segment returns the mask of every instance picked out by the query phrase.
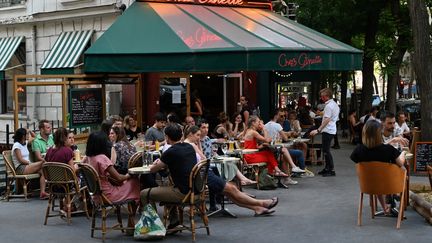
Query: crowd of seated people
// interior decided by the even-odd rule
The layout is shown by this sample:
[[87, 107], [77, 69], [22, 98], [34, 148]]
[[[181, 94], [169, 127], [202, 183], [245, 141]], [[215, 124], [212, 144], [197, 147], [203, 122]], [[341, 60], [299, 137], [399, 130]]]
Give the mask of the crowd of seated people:
[[[154, 115], [154, 124], [144, 132], [138, 125], [134, 115], [124, 117], [112, 116], [101, 124], [101, 131], [91, 133], [88, 139], [85, 156], [81, 162], [91, 164], [99, 174], [103, 190], [110, 200], [115, 201], [127, 199], [144, 202], [148, 199], [155, 200], [179, 200], [184, 198], [186, 191], [184, 177], [198, 161], [215, 156], [213, 149], [214, 143], [224, 143], [228, 139], [243, 140], [243, 149], [259, 149], [256, 153], [244, 154], [244, 161], [249, 164], [266, 163], [269, 174], [279, 177], [284, 177], [287, 184], [297, 184], [290, 177], [290, 173], [304, 173], [307, 154], [307, 144], [297, 141], [292, 147], [280, 149], [281, 164], [277, 153], [269, 145], [276, 141], [288, 141], [292, 138], [297, 138], [306, 130], [302, 127], [313, 126], [320, 114], [307, 105], [300, 107], [296, 110], [280, 109], [275, 110], [272, 119], [265, 124], [258, 116], [252, 114], [247, 106], [247, 99], [243, 96], [242, 111], [233, 114], [231, 122], [225, 111], [218, 114], [219, 122], [209, 135], [209, 125], [205, 119], [187, 116], [182, 124], [174, 112], [167, 116], [159, 112]], [[362, 145], [356, 148], [350, 157], [356, 162], [381, 159], [388, 162], [401, 164], [400, 154], [391, 149], [400, 146], [407, 146], [409, 141], [403, 136], [409, 136], [410, 132], [404, 112], [398, 113], [396, 117], [389, 112], [383, 113], [380, 120], [377, 106], [373, 108], [357, 121], [355, 109], [349, 112], [348, 121], [353, 130], [362, 141]], [[46, 121], [41, 121], [40, 132], [36, 139], [47, 141], [44, 148], [38, 140], [32, 146], [40, 161], [30, 162], [27, 146], [28, 130], [20, 128], [15, 133], [12, 153], [15, 166], [18, 174], [40, 173], [44, 161], [62, 162], [69, 165], [76, 171], [76, 166], [73, 161], [73, 133], [63, 128], [58, 128], [52, 137], [51, 130]], [[208, 185], [211, 194], [225, 194], [236, 204], [253, 210], [256, 216], [273, 214], [278, 198], [260, 200], [252, 198], [242, 191], [233, 183], [222, 180], [216, 168], [210, 168]], [[156, 143], [161, 144], [162, 156], [149, 167], [154, 174], [143, 180], [128, 174], [128, 161], [142, 144], [130, 142], [140, 138], [153, 142], [153, 150]], [[165, 168], [169, 168], [176, 189], [168, 194], [157, 184], [155, 173]], [[239, 181], [240, 185], [256, 184], [256, 182], [244, 176], [237, 167], [233, 167], [233, 178]], [[40, 198], [46, 198], [45, 181], [42, 175], [40, 182], [41, 189]], [[379, 154], [381, 150], [389, 152], [387, 157], [367, 157], [366, 154], [372, 155]], [[216, 210], [215, 201], [210, 199], [210, 210]], [[380, 201], [384, 210], [389, 211], [381, 196]], [[107, 177], [115, 179], [120, 184], [114, 185]], [[174, 164], [179, 161], [185, 165], [184, 169]], [[147, 190], [140, 191], [144, 188], [155, 188], [149, 194]], [[179, 222], [171, 221], [171, 227]]]

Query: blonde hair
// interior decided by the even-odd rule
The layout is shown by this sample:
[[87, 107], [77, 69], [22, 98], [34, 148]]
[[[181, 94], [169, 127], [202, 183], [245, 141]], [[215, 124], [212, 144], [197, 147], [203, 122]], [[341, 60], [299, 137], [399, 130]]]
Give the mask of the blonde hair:
[[248, 120], [247, 128], [248, 127], [249, 129], [252, 125], [252, 123], [253, 123], [260, 120], [258, 116], [254, 115], [251, 115]]
[[331, 89], [329, 88], [323, 88], [325, 89], [321, 89], [319, 93], [320, 95], [324, 95], [330, 98], [332, 98], [333, 93]]
[[362, 143], [368, 148], [373, 148], [378, 146], [382, 144], [382, 124], [375, 120], [370, 120], [368, 121], [367, 121], [363, 128], [362, 133]]

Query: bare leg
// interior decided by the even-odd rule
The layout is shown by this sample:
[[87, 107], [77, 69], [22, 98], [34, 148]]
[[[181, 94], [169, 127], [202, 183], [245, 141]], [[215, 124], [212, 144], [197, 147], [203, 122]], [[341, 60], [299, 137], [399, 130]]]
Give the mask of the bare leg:
[[236, 176], [240, 181], [241, 184], [244, 185], [256, 183], [256, 181], [251, 180], [243, 175], [238, 169], [236, 172]]
[[285, 162], [288, 162], [291, 167], [291, 168], [295, 168], [296, 166], [293, 161], [291, 156], [286, 148], [282, 148], [283, 158]]
[[389, 213], [389, 209], [385, 202], [385, 200], [384, 195], [377, 195], [378, 200], [380, 203], [385, 213]]
[[46, 185], [45, 179], [42, 173], [41, 169], [44, 162], [41, 161], [39, 162], [30, 163], [29, 165], [25, 166], [24, 174], [28, 174], [39, 173], [40, 175], [40, 193], [43, 194], [45, 193], [45, 189]]
[[233, 202], [239, 206], [251, 209], [252, 210], [256, 212], [254, 213], [260, 213], [266, 210], [267, 210], [267, 206], [271, 204], [272, 200], [271, 199], [267, 200], [258, 200], [250, 197], [244, 193], [240, 192], [237, 188], [237, 187], [229, 183], [227, 183], [224, 189], [224, 194], [226, 194]]

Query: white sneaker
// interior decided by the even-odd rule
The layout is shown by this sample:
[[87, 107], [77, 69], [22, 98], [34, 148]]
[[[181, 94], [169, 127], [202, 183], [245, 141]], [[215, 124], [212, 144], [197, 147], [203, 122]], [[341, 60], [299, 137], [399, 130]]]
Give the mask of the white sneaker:
[[305, 173], [303, 173], [299, 176], [303, 178], [306, 177], [314, 177], [315, 176], [313, 172], [307, 169], [305, 169]]
[[306, 171], [304, 170], [303, 170], [298, 167], [293, 167], [291, 171], [297, 173], [303, 173]]
[[299, 182], [292, 179], [289, 177], [285, 179], [284, 184], [293, 185], [299, 184], [297, 183]]

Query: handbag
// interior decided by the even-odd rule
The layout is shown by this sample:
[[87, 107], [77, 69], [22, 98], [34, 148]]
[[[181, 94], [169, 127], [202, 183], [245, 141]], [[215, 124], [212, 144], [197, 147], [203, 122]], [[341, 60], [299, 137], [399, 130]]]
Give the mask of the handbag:
[[[163, 224], [156, 211], [150, 203], [147, 203], [144, 207], [140, 218], [138, 222], [136, 223], [134, 233], [134, 239], [139, 240], [155, 240], [164, 238], [166, 234], [166, 229]], [[148, 194], [151, 193], [149, 189]]]

